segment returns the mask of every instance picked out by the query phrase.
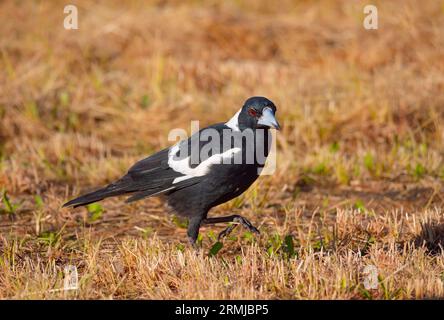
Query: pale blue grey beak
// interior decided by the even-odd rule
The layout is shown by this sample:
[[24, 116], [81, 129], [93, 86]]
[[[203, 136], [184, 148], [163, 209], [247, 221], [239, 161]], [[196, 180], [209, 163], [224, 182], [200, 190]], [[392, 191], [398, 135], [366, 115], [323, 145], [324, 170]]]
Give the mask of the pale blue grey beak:
[[280, 130], [280, 126], [275, 117], [274, 113], [271, 108], [266, 107], [266, 108], [263, 109], [262, 115], [259, 119], [258, 121], [258, 125], [266, 126], [267, 127], [274, 128], [278, 130]]

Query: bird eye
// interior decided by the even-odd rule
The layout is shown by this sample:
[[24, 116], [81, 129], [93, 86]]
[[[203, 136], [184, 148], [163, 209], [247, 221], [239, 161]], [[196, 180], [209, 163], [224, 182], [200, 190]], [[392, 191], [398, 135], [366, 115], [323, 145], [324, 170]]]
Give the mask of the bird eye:
[[248, 109], [248, 111], [249, 115], [253, 117], [257, 117], [258, 113], [258, 111], [253, 108], [252, 108]]

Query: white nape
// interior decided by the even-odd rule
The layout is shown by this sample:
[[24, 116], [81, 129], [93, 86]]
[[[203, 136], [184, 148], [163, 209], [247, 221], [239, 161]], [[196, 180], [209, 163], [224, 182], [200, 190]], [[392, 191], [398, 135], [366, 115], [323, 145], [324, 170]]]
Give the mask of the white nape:
[[240, 131], [239, 128], [239, 123], [238, 121], [239, 115], [242, 109], [240, 109], [229, 121], [224, 124], [234, 131]]
[[217, 164], [221, 164], [225, 162], [224, 160], [232, 157], [242, 149], [238, 148], [232, 148], [222, 153], [213, 155], [207, 159], [203, 161], [197, 166], [194, 168], [189, 167], [190, 157], [175, 161], [174, 157], [179, 149], [179, 145], [177, 144], [170, 149], [168, 156], [168, 165], [175, 171], [180, 173], [184, 175], [173, 180], [173, 184], [195, 177], [203, 176], [208, 173], [212, 165]]

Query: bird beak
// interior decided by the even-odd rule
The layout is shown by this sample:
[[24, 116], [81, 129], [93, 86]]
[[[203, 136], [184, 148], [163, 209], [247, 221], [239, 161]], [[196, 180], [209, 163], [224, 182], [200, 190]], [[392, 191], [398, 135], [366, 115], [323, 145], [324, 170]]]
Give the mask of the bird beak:
[[278, 130], [282, 129], [281, 128], [275, 117], [274, 113], [271, 108], [266, 107], [266, 108], [263, 109], [262, 115], [259, 119], [258, 121], [258, 125], [266, 126], [267, 127], [274, 128]]

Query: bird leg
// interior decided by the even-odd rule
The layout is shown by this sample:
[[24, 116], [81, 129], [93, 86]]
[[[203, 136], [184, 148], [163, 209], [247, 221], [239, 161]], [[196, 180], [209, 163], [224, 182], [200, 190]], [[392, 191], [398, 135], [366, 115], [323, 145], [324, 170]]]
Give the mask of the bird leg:
[[202, 224], [212, 224], [228, 222], [233, 222], [235, 223], [228, 226], [228, 227], [221, 232], [220, 232], [218, 236], [218, 240], [229, 235], [237, 226], [238, 224], [242, 224], [242, 226], [243, 226], [251, 232], [258, 234], [260, 234], [259, 230], [251, 224], [252, 223], [245, 218], [239, 215], [232, 215], [230, 216], [221, 217], [207, 218], [203, 220], [202, 219]]
[[187, 233], [189, 242], [195, 249], [196, 247], [196, 241], [198, 237], [200, 226], [202, 221], [202, 217], [200, 216], [196, 216], [191, 218], [190, 217], [189, 221]]

